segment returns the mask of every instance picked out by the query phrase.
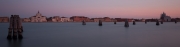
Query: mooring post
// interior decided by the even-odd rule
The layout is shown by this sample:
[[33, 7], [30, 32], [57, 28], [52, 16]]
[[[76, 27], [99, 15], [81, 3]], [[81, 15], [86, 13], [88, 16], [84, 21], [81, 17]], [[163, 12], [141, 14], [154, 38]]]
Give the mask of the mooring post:
[[161, 24], [163, 24], [163, 21], [161, 21]]
[[134, 19], [133, 24], [134, 26], [136, 24]]
[[23, 26], [21, 26], [21, 30], [23, 33]]
[[117, 22], [115, 19], [114, 24], [118, 24], [115, 22]]
[[147, 20], [145, 20], [145, 24], [147, 24]]
[[177, 20], [175, 20], [175, 25], [177, 22]]
[[82, 25], [86, 25], [86, 23], [84, 19], [82, 22]]
[[17, 23], [18, 29], [18, 38], [21, 39], [23, 38], [22, 33], [23, 32], [22, 29], [22, 25], [21, 20], [19, 16], [17, 16], [17, 21], [18, 25]]
[[12, 39], [12, 28], [7, 28], [9, 29], [7, 39]]
[[128, 27], [129, 27], [129, 24], [127, 18], [125, 21], [125, 25], [123, 26]]
[[13, 28], [13, 39], [17, 39], [17, 29], [18, 31], [17, 27], [17, 24], [18, 20], [17, 22], [17, 17], [18, 16], [14, 15], [13, 24], [14, 25]]
[[160, 25], [159, 22], [159, 20], [156, 20], [156, 25]]
[[13, 15], [11, 15], [10, 20], [9, 24], [10, 23], [9, 25], [8, 32], [7, 40], [8, 39], [12, 39], [13, 26]]
[[99, 26], [102, 26], [102, 22], [103, 21], [99, 20]]
[[[7, 39], [13, 39], [11, 38], [16, 39], [17, 39], [17, 36], [20, 40], [21, 39], [24, 37], [22, 35], [23, 29], [20, 17], [18, 16], [20, 15], [11, 15], [9, 28], [7, 29], [9, 29]], [[12, 33], [13, 33], [13, 34], [12, 35]]]

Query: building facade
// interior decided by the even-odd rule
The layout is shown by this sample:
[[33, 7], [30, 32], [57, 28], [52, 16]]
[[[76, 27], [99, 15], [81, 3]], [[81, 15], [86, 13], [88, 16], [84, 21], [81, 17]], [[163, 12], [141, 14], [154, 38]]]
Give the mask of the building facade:
[[22, 22], [30, 22], [32, 21], [28, 18], [24, 18], [23, 17]]
[[166, 15], [167, 14], [163, 12], [161, 15], [160, 19], [164, 21], [171, 21], [171, 17]]
[[0, 17], [0, 22], [9, 22], [9, 17]]
[[104, 19], [102, 18], [92, 18], [93, 22], [99, 22], [100, 19], [103, 23], [104, 21]]
[[75, 22], [82, 22], [84, 20], [88, 22], [89, 20], [90, 22], [90, 18], [82, 16], [73, 16], [69, 18], [71, 19]]
[[134, 19], [122, 18], [116, 18], [114, 19], [118, 21], [116, 22], [123, 22], [127, 20], [129, 21], [127, 22], [131, 22], [135, 20]]
[[112, 22], [113, 20], [112, 19], [108, 17], [104, 17], [104, 21], [107, 22]]
[[53, 17], [49, 17], [48, 19], [47, 17], [47, 22], [57, 22], [57, 20]]
[[61, 22], [61, 18], [58, 16], [54, 16], [53, 19], [55, 19], [56, 22]]
[[46, 17], [41, 15], [41, 14], [38, 10], [38, 13], [34, 16], [30, 17], [31, 22], [47, 22]]
[[92, 18], [93, 22], [99, 22], [100, 19], [102, 22], [112, 22], [116, 19], [112, 19], [108, 17], [103, 17], [105, 18]]
[[64, 17], [59, 18], [61, 19], [61, 22], [70, 22], [71, 21], [70, 18]]

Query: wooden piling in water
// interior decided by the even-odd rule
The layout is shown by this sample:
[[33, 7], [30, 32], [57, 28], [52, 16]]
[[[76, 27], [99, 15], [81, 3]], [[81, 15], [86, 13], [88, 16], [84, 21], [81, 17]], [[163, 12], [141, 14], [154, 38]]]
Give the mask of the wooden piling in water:
[[82, 22], [82, 25], [86, 25], [86, 23], [84, 19]]
[[177, 20], [175, 20], [175, 25], [177, 22]]
[[156, 25], [160, 25], [158, 20], [156, 20]]
[[18, 16], [20, 15], [11, 15], [9, 28], [7, 29], [9, 29], [7, 39], [13, 39], [11, 38], [16, 39], [18, 38], [21, 39], [23, 38], [22, 34], [23, 30], [20, 17]]
[[145, 24], [147, 24], [147, 20], [145, 20]]
[[9, 21], [10, 25], [9, 23], [8, 34], [7, 39], [12, 39], [13, 26], [12, 23], [13, 25], [13, 15], [11, 15], [10, 19], [10, 23]]
[[115, 19], [114, 24], [117, 24], [117, 21]]
[[124, 24], [125, 27], [129, 27], [129, 24], [127, 19], [125, 22], [125, 26]]
[[102, 22], [103, 21], [99, 20], [99, 26], [102, 26]]
[[19, 16], [17, 16], [17, 20], [18, 24], [17, 23], [18, 34], [18, 38], [21, 39], [23, 38], [22, 34], [23, 30], [21, 20]]
[[161, 21], [161, 24], [163, 24], [163, 21]]
[[137, 24], [135, 22], [135, 21], [133, 21], [133, 25]]

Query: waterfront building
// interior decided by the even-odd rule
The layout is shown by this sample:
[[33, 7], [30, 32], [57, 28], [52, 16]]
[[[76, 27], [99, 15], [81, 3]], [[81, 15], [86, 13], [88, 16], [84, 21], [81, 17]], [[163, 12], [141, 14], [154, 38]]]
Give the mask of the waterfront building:
[[48, 19], [47, 17], [47, 22], [57, 22], [57, 20], [53, 17], [49, 17]]
[[146, 20], [147, 19], [142, 19], [139, 21], [145, 22]]
[[118, 21], [114, 18], [111, 18], [111, 22], [115, 22], [116, 20], [116, 22]]
[[64, 17], [59, 18], [61, 19], [61, 22], [70, 22], [71, 21], [70, 18]]
[[90, 21], [90, 18], [83, 16], [73, 16], [69, 18], [71, 19], [75, 22], [82, 22], [84, 19], [86, 22]]
[[180, 22], [180, 18], [176, 18], [174, 19], [178, 21], [176, 22]]
[[151, 22], [156, 22], [158, 20], [153, 18], [151, 19], [146, 19], [146, 21]]
[[30, 22], [32, 21], [28, 18], [24, 18], [23, 17], [22, 22]]
[[53, 17], [47, 18], [47, 21], [50, 22], [70, 22], [71, 21], [70, 18], [64, 17], [55, 16]]
[[180, 22], [180, 18], [171, 18], [171, 21], [175, 21]]
[[0, 17], [0, 22], [9, 22], [9, 17]]
[[112, 19], [108, 17], [104, 17], [104, 21], [107, 22], [112, 22]]
[[104, 21], [104, 19], [102, 18], [93, 18], [91, 19], [95, 22], [99, 22], [101, 20], [103, 23]]
[[61, 22], [61, 18], [58, 16], [54, 16], [53, 19], [54, 20], [52, 21]]
[[116, 22], [123, 22], [127, 20], [128, 22], [132, 22], [134, 19], [122, 18], [116, 18], [114, 19], [118, 21]]
[[33, 22], [47, 22], [46, 17], [41, 15], [41, 14], [38, 10], [38, 13], [34, 16], [30, 17], [32, 23]]
[[103, 17], [105, 18], [93, 18], [91, 19], [95, 22], [99, 22], [100, 19], [102, 22], [111, 22], [115, 19], [112, 19], [108, 17]]
[[166, 15], [167, 14], [163, 12], [161, 15], [160, 19], [164, 21], [171, 21], [171, 17]]

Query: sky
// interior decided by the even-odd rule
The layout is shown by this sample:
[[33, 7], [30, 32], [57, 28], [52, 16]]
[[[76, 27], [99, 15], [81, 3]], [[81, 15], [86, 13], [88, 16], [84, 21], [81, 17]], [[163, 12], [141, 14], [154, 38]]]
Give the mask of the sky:
[[159, 18], [161, 13], [165, 12], [167, 15], [173, 17], [171, 18], [175, 18], [180, 17], [180, 0], [0, 0], [0, 16], [9, 16], [13, 14], [21, 15], [19, 16], [23, 18], [28, 18], [35, 15], [38, 11], [44, 16], [48, 17], [57, 16], [63, 16], [67, 17], [76, 16], [84, 16], [92, 18], [104, 17], [119, 18]]

